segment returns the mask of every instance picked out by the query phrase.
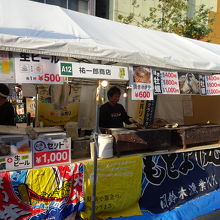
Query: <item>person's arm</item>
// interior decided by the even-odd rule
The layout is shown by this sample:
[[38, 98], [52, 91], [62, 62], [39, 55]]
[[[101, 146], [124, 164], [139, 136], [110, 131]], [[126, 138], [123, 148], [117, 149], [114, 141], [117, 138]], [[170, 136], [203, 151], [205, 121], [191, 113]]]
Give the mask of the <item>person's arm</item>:
[[129, 119], [132, 117], [129, 117], [126, 111], [122, 105], [121, 106], [121, 110], [123, 121], [124, 123], [128, 124], [132, 124], [132, 123]]

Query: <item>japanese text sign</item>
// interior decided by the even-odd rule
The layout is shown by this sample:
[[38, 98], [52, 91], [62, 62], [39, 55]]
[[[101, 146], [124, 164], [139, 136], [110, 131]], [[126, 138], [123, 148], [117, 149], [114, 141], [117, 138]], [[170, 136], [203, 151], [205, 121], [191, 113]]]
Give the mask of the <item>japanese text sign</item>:
[[132, 100], [153, 100], [153, 80], [152, 73], [151, 69], [141, 66], [136, 67], [130, 68], [130, 84], [132, 87]]
[[[210, 149], [187, 152], [156, 155], [143, 157], [143, 172], [142, 189], [143, 189], [141, 201], [144, 208], [148, 211], [154, 213], [160, 213], [164, 211], [170, 210], [196, 197], [206, 194], [219, 188], [220, 178], [219, 171], [220, 162], [219, 158], [220, 154], [219, 148], [214, 149]], [[154, 175], [156, 171], [158, 175]]]
[[162, 93], [165, 94], [180, 94], [179, 84], [178, 77], [178, 73], [176, 72], [161, 71], [160, 74], [161, 72], [161, 81]]
[[51, 140], [47, 139], [37, 139], [32, 141], [33, 161], [33, 163], [34, 167], [47, 166], [52, 166], [50, 165], [69, 163], [71, 162], [71, 138], [67, 138], [65, 139], [55, 139]]
[[31, 150], [28, 139], [24, 139], [24, 140], [16, 142], [17, 143], [4, 143], [3, 146], [7, 152], [8, 155], [2, 156], [0, 156], [0, 172], [7, 171], [18, 170], [23, 169], [32, 168], [32, 155]]
[[69, 77], [97, 79], [107, 79], [124, 80], [128, 80], [128, 69], [127, 67], [117, 66], [106, 65], [94, 64], [81, 63], [67, 62], [59, 61], [60, 66], [59, 70], [60, 76]]
[[59, 58], [52, 56], [41, 55], [24, 53], [20, 53], [19, 55], [15, 55], [15, 67], [16, 79], [16, 83], [26, 83], [47, 84], [62, 84], [63, 82], [62, 78], [60, 78], [59, 73], [59, 63], [58, 65]]
[[206, 89], [207, 95], [220, 95], [220, 75], [209, 75], [211, 76], [206, 76]]

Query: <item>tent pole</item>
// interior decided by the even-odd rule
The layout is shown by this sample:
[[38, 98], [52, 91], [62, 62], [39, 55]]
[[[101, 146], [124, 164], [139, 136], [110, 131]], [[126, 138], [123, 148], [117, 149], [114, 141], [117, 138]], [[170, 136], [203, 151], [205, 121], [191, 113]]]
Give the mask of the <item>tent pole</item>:
[[99, 104], [100, 94], [100, 90], [101, 86], [100, 85], [100, 81], [99, 84], [97, 88], [96, 97], [96, 120], [94, 136], [94, 142], [95, 142], [94, 146], [94, 150], [93, 167], [93, 180], [92, 197], [92, 214], [91, 219], [94, 220], [96, 219], [95, 214], [96, 194], [96, 189], [97, 173], [97, 169], [98, 145], [98, 140], [99, 122], [99, 110], [100, 106]]

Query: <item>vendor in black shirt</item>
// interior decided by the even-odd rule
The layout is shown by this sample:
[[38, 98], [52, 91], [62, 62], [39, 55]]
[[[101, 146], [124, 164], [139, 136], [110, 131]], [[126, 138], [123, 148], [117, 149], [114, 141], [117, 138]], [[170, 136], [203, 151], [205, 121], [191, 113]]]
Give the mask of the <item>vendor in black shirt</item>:
[[99, 126], [102, 128], [118, 128], [123, 127], [123, 122], [127, 124], [129, 124], [133, 123], [129, 120], [130, 118], [127, 114], [124, 108], [121, 104], [118, 104], [118, 102], [120, 98], [121, 93], [120, 89], [114, 86], [109, 89], [107, 94], [109, 102], [108, 102], [104, 104], [100, 107]]
[[7, 100], [7, 98], [10, 92], [9, 88], [4, 84], [0, 84], [0, 125], [15, 125], [15, 118], [14, 109], [12, 105]]

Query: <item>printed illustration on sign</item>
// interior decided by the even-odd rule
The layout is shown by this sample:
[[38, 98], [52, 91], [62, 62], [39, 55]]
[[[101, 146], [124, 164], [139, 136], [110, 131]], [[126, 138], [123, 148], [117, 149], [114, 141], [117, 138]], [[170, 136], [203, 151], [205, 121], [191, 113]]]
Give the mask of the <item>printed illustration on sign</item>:
[[200, 94], [200, 89], [199, 74], [189, 73], [178, 72], [179, 80], [180, 93], [183, 94]]
[[59, 58], [55, 56], [50, 56], [33, 54], [25, 53], [21, 53], [19, 54], [14, 56], [15, 62], [16, 83], [30, 83], [51, 84], [63, 84], [63, 80], [60, 78], [59, 73], [59, 63], [58, 65]]

